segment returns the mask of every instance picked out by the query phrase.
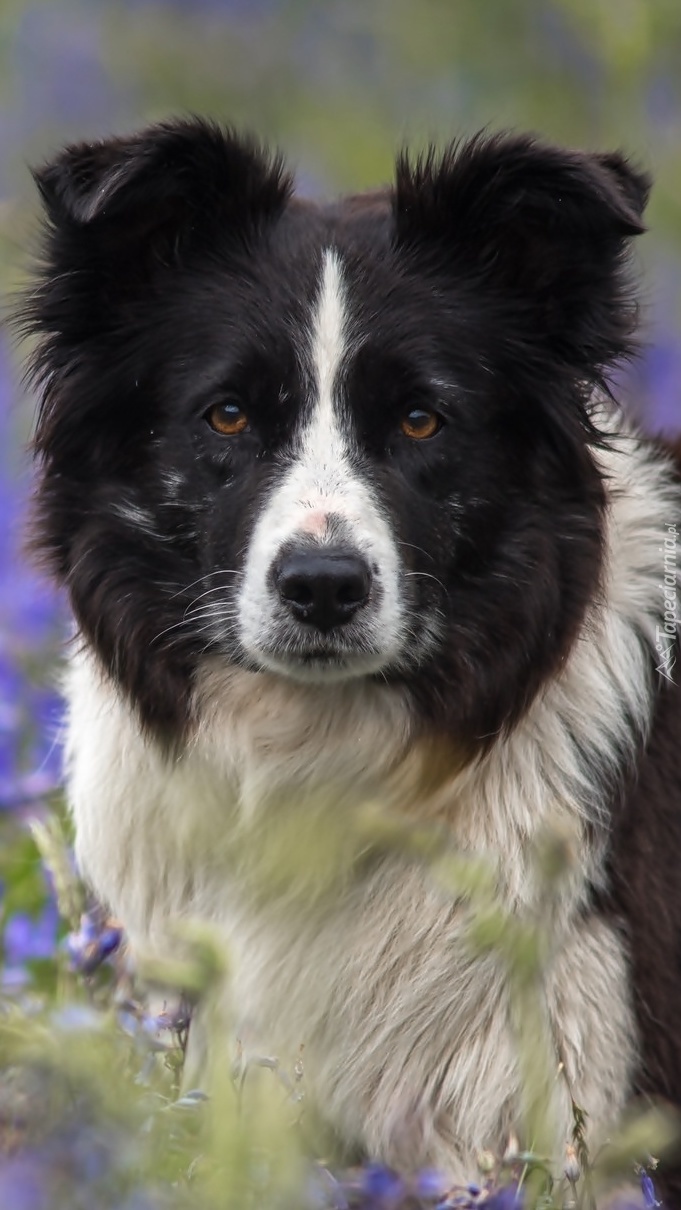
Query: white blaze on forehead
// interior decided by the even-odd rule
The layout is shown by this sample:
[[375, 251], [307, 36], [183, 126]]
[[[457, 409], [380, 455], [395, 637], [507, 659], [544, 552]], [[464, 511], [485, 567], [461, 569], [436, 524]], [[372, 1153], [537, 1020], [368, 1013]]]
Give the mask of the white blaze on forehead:
[[[315, 486], [325, 494], [336, 485], [340, 462], [347, 456], [347, 442], [342, 430], [342, 421], [338, 406], [338, 384], [340, 371], [347, 351], [347, 302], [340, 258], [333, 250], [327, 249], [323, 256], [321, 279], [311, 330], [310, 368], [314, 393], [314, 408], [311, 418], [302, 434], [301, 462], [320, 477]], [[331, 471], [331, 482], [327, 477]]]
[[341, 265], [337, 254], [330, 249], [324, 252], [321, 284], [314, 321], [312, 357], [320, 410], [332, 410], [333, 391], [345, 350], [346, 304]]

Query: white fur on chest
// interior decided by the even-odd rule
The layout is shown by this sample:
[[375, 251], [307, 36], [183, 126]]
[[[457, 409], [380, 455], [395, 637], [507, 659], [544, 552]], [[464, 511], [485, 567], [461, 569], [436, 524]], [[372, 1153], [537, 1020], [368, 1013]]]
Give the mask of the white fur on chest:
[[[84, 761], [74, 760], [71, 785], [81, 865], [101, 895], [125, 921], [135, 947], [163, 946], [166, 924], [175, 915], [199, 915], [225, 925], [235, 956], [233, 999], [243, 1045], [292, 1066], [302, 1045], [309, 1093], [344, 1140], [401, 1165], [430, 1162], [469, 1176], [477, 1149], [502, 1145], [519, 1118], [519, 1076], [507, 981], [500, 960], [470, 951], [465, 912], [436, 887], [425, 869], [393, 855], [367, 865], [328, 894], [253, 898], [250, 867], [241, 881], [243, 842], [267, 843], [267, 817], [281, 800], [277, 786], [304, 784], [328, 721], [316, 710], [305, 720], [292, 706], [269, 715], [270, 697], [247, 719], [241, 702], [231, 722], [213, 719], [199, 748], [170, 770], [142, 745], [126, 710], [99, 688], [91, 666], [79, 669], [84, 718], [93, 751], [110, 761], [105, 791], [94, 773], [88, 786]], [[564, 1057], [577, 1101], [588, 1106], [591, 1119], [605, 1128], [624, 1101], [634, 1048], [624, 955], [608, 927], [585, 928], [574, 920], [594, 858], [585, 850], [578, 878], [572, 879], [555, 918], [556, 956], [545, 986], [547, 1009], [557, 1044], [554, 1061]], [[382, 711], [379, 700], [365, 718], [348, 709], [345, 727], [336, 722], [324, 783], [336, 785], [336, 795], [317, 800], [312, 786], [308, 806], [321, 812], [311, 835], [324, 831], [326, 810], [331, 844], [338, 833], [338, 814], [382, 786], [392, 808], [409, 792], [410, 764], [400, 759], [409, 734], [406, 716], [390, 698]], [[461, 848], [482, 850], [500, 867], [500, 887], [509, 908], [530, 909], [532, 883], [527, 845], [545, 821], [565, 815], [557, 801], [465, 802], [473, 788], [460, 778]], [[569, 1136], [570, 1112], [566, 1083], [555, 1083], [555, 1116], [561, 1139]], [[307, 856], [305, 832], [300, 836], [301, 858]], [[213, 760], [204, 756], [209, 743], [216, 746]], [[438, 792], [445, 797], [456, 792], [451, 784]], [[504, 788], [502, 775], [491, 793]], [[242, 729], [252, 738], [248, 751]], [[514, 789], [509, 769], [507, 792]]]
[[[262, 808], [279, 761], [276, 738], [247, 755], [238, 740], [239, 727], [248, 726], [241, 709], [233, 731], [223, 731], [223, 763], [219, 773], [195, 752], [171, 771], [133, 742], [128, 716], [112, 699], [95, 707], [91, 695], [87, 726], [100, 726], [97, 753], [126, 751], [108, 780], [108, 795], [88, 793], [76, 759], [72, 786], [82, 868], [127, 925], [134, 947], [163, 946], [166, 923], [175, 915], [202, 915], [224, 924], [237, 962], [232, 999], [244, 1048], [275, 1054], [290, 1068], [304, 1046], [307, 1091], [345, 1141], [400, 1165], [435, 1163], [460, 1176], [472, 1172], [480, 1147], [504, 1147], [510, 1130], [518, 1128], [519, 1075], [507, 982], [500, 960], [471, 952], [462, 904], [453, 904], [420, 866], [393, 855], [364, 865], [328, 894], [253, 899], [249, 873], [243, 885], [238, 855], [244, 835], [265, 844], [266, 818], [244, 820], [236, 797], [241, 784], [266, 813], [276, 811], [277, 795]], [[575, 918], [584, 887], [579, 875], [556, 913], [556, 955], [546, 985], [547, 1009], [556, 1044], [555, 1063], [564, 1058], [573, 1092], [603, 1130], [624, 1102], [635, 1046], [623, 952], [606, 924], [584, 927]], [[363, 737], [336, 732], [334, 776], [344, 772], [346, 790], [321, 810], [339, 811], [391, 774], [398, 755], [399, 713], [371, 719]], [[530, 909], [531, 878], [522, 838], [532, 807], [527, 801], [506, 830], [506, 868], [500, 881], [507, 904]], [[290, 705], [284, 722], [301, 737], [289, 774], [294, 780], [310, 767], [323, 720], [316, 713], [307, 736]], [[565, 1082], [555, 1081], [556, 1148], [570, 1135], [570, 1105]], [[501, 806], [484, 845], [491, 860]], [[474, 837], [469, 824], [461, 841], [470, 848]]]
[[[606, 606], [592, 613], [561, 676], [548, 687], [510, 738], [499, 741], [482, 763], [449, 774], [424, 802], [417, 802], [423, 763], [411, 736], [409, 713], [399, 693], [381, 685], [295, 686], [275, 677], [206, 664], [196, 692], [197, 731], [192, 746], [180, 760], [170, 764], [141, 739], [134, 717], [86, 656], [75, 661], [70, 674], [69, 791], [76, 824], [78, 860], [97, 891], [124, 920], [134, 946], [163, 945], [165, 926], [174, 915], [199, 915], [224, 925], [236, 953], [234, 999], [243, 1033], [287, 1062], [305, 1045], [307, 1082], [322, 1111], [346, 1141], [400, 1164], [432, 1162], [463, 1174], [480, 1146], [501, 1147], [518, 1114], [519, 1079], [506, 976], [498, 958], [470, 951], [462, 911], [433, 886], [426, 869], [395, 856], [348, 866], [333, 895], [296, 899], [295, 895], [252, 896], [252, 871], [243, 855], [276, 825], [278, 804], [294, 802], [303, 822], [308, 811], [334, 840], [358, 803], [378, 798], [392, 810], [445, 821], [458, 848], [483, 855], [497, 871], [500, 895], [508, 911], [532, 911], [534, 887], [529, 864], [533, 842], [548, 824], [557, 823], [573, 836], [577, 860], [552, 917], [552, 962], [544, 981], [545, 1012], [577, 1101], [586, 1108], [597, 1133], [606, 1129], [626, 1099], [636, 1049], [625, 957], [619, 938], [602, 920], [583, 917], [589, 884], [601, 880], [601, 851], [588, 839], [599, 812], [599, 794], [625, 749], [649, 723], [652, 689], [649, 654], [660, 612], [658, 552], [663, 523], [679, 507], [664, 470], [633, 444], [607, 458], [611, 481]], [[570, 1131], [568, 1086], [556, 1081], [557, 1147]]]

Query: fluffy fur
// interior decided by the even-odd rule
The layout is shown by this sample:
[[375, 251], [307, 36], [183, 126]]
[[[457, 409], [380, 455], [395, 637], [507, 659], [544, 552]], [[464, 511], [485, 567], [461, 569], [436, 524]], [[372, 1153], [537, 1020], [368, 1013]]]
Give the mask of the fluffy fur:
[[[82, 642], [69, 671], [68, 779], [81, 867], [101, 897], [125, 920], [133, 946], [165, 948], [170, 919], [193, 914], [219, 922], [236, 956], [232, 996], [242, 1042], [291, 1062], [304, 1044], [310, 1097], [346, 1149], [407, 1166], [431, 1162], [464, 1176], [480, 1147], [502, 1148], [521, 1111], [520, 1075], [507, 976], [499, 956], [470, 948], [465, 904], [444, 897], [426, 865], [362, 833], [358, 809], [376, 800], [410, 823], [433, 823], [454, 850], [485, 858], [510, 913], [546, 912], [532, 856], [547, 828], [558, 828], [573, 856], [547, 917], [552, 952], [537, 1004], [566, 1077], [553, 1083], [556, 1157], [570, 1134], [570, 1094], [587, 1110], [594, 1139], [603, 1137], [632, 1096], [657, 1094], [681, 1105], [681, 903], [677, 874], [681, 845], [680, 695], [674, 680], [676, 566], [663, 553], [681, 524], [679, 479], [671, 455], [624, 424], [606, 392], [608, 370], [630, 351], [636, 316], [625, 269], [628, 239], [639, 233], [649, 183], [620, 156], [567, 152], [521, 136], [482, 137], [398, 166], [395, 188], [326, 206], [298, 200], [283, 166], [252, 142], [198, 120], [165, 124], [129, 139], [70, 148], [36, 175], [49, 217], [43, 262], [23, 320], [40, 338], [32, 368], [43, 398], [35, 442], [40, 465], [37, 542], [70, 594]], [[336, 854], [332, 870], [283, 859], [293, 830], [299, 852], [314, 854], [321, 832]], [[214, 408], [245, 421], [232, 436], [215, 431]], [[436, 431], [418, 440], [405, 420], [434, 416]], [[670, 1169], [667, 1195], [681, 1197]]]

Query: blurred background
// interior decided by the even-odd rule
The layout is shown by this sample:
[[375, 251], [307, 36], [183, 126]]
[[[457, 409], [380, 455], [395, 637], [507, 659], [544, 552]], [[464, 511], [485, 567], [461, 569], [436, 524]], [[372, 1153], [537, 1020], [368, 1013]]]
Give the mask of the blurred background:
[[[396, 146], [445, 139], [486, 126], [532, 129], [565, 143], [590, 148], [622, 147], [654, 174], [656, 184], [649, 212], [650, 232], [639, 248], [646, 344], [641, 361], [622, 378], [621, 393], [649, 430], [681, 430], [681, 2], [673, 0], [347, 0], [0, 0], [0, 285], [7, 305], [21, 284], [37, 224], [36, 200], [27, 168], [66, 141], [119, 132], [172, 113], [201, 112], [248, 127], [278, 143], [297, 168], [302, 189], [315, 194], [362, 188], [390, 179]], [[21, 553], [21, 529], [29, 483], [26, 453], [32, 406], [20, 389], [20, 353], [0, 330], [0, 810], [14, 819], [36, 809], [58, 780], [59, 701], [54, 688], [54, 655], [67, 625], [62, 605]], [[19, 943], [27, 945], [20, 909], [40, 900], [16, 894], [16, 874], [11, 881]], [[34, 926], [30, 943], [49, 951], [52, 922], [45, 916], [43, 935]]]

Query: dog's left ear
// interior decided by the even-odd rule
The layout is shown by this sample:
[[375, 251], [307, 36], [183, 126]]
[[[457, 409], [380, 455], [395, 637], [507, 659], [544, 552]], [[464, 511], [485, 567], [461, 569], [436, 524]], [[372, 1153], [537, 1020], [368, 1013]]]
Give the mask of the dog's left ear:
[[477, 136], [438, 155], [432, 150], [412, 164], [405, 154], [398, 159], [394, 209], [397, 244], [418, 252], [422, 263], [473, 284], [493, 307], [500, 305], [541, 357], [537, 342], [564, 366], [587, 376], [627, 352], [636, 316], [623, 269], [628, 239], [645, 231], [642, 218], [651, 183], [618, 153], [600, 155], [561, 150], [522, 135]]

